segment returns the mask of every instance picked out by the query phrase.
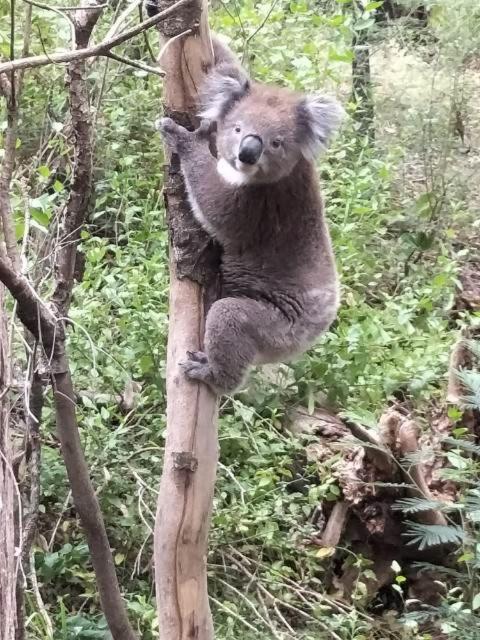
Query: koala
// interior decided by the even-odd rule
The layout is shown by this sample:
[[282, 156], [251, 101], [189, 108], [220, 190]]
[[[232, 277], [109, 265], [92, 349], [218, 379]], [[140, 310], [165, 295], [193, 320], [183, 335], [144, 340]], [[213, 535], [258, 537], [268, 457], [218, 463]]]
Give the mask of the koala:
[[[208, 310], [203, 351], [187, 352], [187, 359], [179, 364], [187, 377], [208, 384], [216, 394], [230, 394], [242, 385], [251, 366], [288, 360], [308, 349], [335, 319], [339, 304], [339, 285], [328, 227], [325, 219], [314, 163], [316, 155], [326, 148], [342, 117], [343, 110], [336, 101], [320, 94], [302, 95], [290, 90], [253, 81], [231, 54], [221, 53], [221, 60], [207, 76], [201, 91], [201, 126], [192, 133], [166, 117], [156, 123], [172, 153], [178, 154], [192, 213], [200, 224], [222, 247], [222, 296]], [[216, 159], [210, 151], [209, 134], [212, 121], [216, 126]]]

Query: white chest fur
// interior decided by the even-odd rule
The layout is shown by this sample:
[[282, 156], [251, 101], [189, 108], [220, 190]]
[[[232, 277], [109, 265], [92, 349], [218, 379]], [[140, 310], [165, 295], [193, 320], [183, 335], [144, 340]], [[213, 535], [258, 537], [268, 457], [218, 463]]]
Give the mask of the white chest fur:
[[247, 184], [249, 181], [249, 176], [237, 170], [228, 163], [224, 158], [220, 158], [217, 163], [217, 171], [222, 178], [229, 184], [233, 186], [241, 186]]

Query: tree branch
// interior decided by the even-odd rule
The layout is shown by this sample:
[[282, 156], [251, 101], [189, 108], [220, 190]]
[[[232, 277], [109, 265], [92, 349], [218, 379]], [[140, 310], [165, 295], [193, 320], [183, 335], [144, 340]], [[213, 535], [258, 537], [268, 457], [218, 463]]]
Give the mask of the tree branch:
[[17, 314], [24, 325], [42, 345], [46, 355], [54, 371], [64, 371], [66, 366], [64, 348], [64, 332], [63, 328], [47, 305], [38, 295], [27, 278], [14, 270], [7, 259], [0, 257], [0, 280], [6, 287], [17, 303]]
[[90, 57], [99, 56], [105, 56], [109, 53], [110, 49], [127, 41], [172, 16], [181, 8], [191, 4], [196, 0], [179, 0], [163, 11], [126, 31], [96, 45], [78, 50], [22, 58], [12, 61], [7, 61], [0, 64], [0, 74], [13, 71], [17, 69], [27, 69], [54, 64], [83, 60]]
[[157, 69], [149, 65], [147, 65], [138, 61], [130, 59], [126, 57], [115, 54], [113, 52], [109, 52], [106, 56], [119, 62], [127, 65], [161, 77], [165, 77], [165, 73], [161, 69]]
[[[57, 432], [60, 442], [75, 506], [78, 512], [88, 542], [102, 606], [111, 634], [115, 640], [136, 640], [136, 635], [130, 625], [120, 590], [105, 525], [96, 494], [91, 482], [81, 443], [76, 415], [76, 401], [68, 362], [65, 355], [66, 366], [64, 371], [52, 375]], [[67, 317], [73, 291], [76, 254], [80, 233], [86, 218], [92, 191], [93, 136], [85, 60], [76, 60], [69, 63], [66, 76], [66, 83], [69, 95], [69, 104], [74, 144], [73, 173], [70, 191], [63, 216], [55, 264], [55, 287], [51, 302], [61, 318]], [[75, 33], [75, 45], [79, 50], [87, 47], [94, 26], [100, 15], [100, 8], [96, 12], [88, 10], [76, 12], [73, 18]]]

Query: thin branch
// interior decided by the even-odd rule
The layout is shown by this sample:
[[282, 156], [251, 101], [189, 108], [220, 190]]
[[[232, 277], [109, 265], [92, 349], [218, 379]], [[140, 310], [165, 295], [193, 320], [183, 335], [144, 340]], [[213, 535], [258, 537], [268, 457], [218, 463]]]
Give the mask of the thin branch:
[[[13, 63], [15, 56], [15, 0], [10, 0], [10, 59]], [[12, 69], [10, 77], [11, 89], [10, 103], [13, 108], [16, 102], [15, 80], [15, 76], [14, 69]]]
[[161, 77], [165, 77], [165, 73], [162, 69], [157, 69], [153, 67], [132, 59], [109, 52], [107, 55], [107, 57], [119, 62], [144, 71]]
[[212, 596], [209, 596], [209, 598], [215, 605], [228, 614], [228, 616], [232, 617], [236, 619], [243, 624], [249, 629], [254, 632], [255, 636], [259, 635], [258, 634], [258, 628], [254, 626], [243, 617], [239, 615], [236, 611], [228, 607], [223, 603]]
[[[31, 39], [32, 27], [32, 7], [28, 4], [25, 9], [24, 25], [23, 30], [23, 42], [21, 58], [25, 58], [29, 55]], [[20, 96], [22, 92], [23, 86], [24, 71], [23, 70], [18, 73], [17, 88], [17, 101], [19, 100], [18, 96]]]
[[108, 54], [110, 49], [123, 43], [142, 33], [146, 30], [165, 20], [170, 16], [174, 14], [182, 7], [191, 4], [193, 0], [178, 0], [176, 3], [154, 16], [116, 36], [108, 40], [103, 41], [96, 45], [79, 50], [56, 53], [49, 55], [45, 55], [33, 56], [5, 62], [0, 64], [0, 73], [10, 72], [19, 69], [29, 69], [47, 65], [52, 63], [57, 64], [81, 60], [91, 57], [98, 56], [104, 56]]
[[56, 7], [61, 11], [93, 11], [93, 10], [106, 8], [108, 7], [108, 3], [104, 3], [102, 4], [98, 4], [94, 6], [82, 5], [84, 6], [66, 6]]
[[[30, 8], [30, 9], [34, 6], [41, 9], [54, 12], [58, 15], [63, 19], [67, 20], [70, 28], [70, 34], [72, 46], [74, 42], [74, 23], [71, 17], [56, 7], [50, 6], [35, 0], [23, 0]], [[41, 31], [39, 25], [37, 25], [38, 34], [44, 54], [49, 58], [50, 57], [45, 47]], [[24, 73], [25, 69], [21, 71]]]
[[54, 12], [61, 17], [67, 20], [72, 27], [73, 25], [73, 21], [71, 17], [67, 14], [66, 14], [59, 8], [42, 3], [35, 0], [22, 0], [30, 6], [34, 6], [40, 9]]
[[107, 40], [111, 39], [118, 31], [128, 17], [136, 8], [142, 4], [142, 0], [137, 0], [129, 4], [128, 4], [126, 8], [115, 21], [109, 29], [106, 34], [104, 39]]
[[[18, 270], [20, 266], [20, 258], [17, 243], [10, 193], [15, 164], [17, 133], [18, 105], [23, 83], [23, 72], [18, 73], [18, 83], [15, 77], [15, 71], [11, 70], [10, 83], [5, 82], [7, 76], [0, 76], [4, 78], [3, 84], [4, 88], [3, 92], [7, 99], [7, 128], [5, 133], [4, 152], [0, 175], [0, 229], [3, 233], [3, 240], [5, 244], [5, 252], [14, 268]], [[28, 55], [31, 33], [31, 8], [27, 8], [25, 14], [24, 37], [22, 52]], [[11, 33], [10, 52], [11, 62], [14, 58], [14, 39], [15, 23], [14, 16], [15, 2], [11, 0]]]
[[250, 43], [255, 37], [263, 28], [266, 24], [272, 13], [278, 3], [278, 0], [273, 0], [269, 10], [263, 20], [257, 28], [245, 39], [244, 44], [244, 49], [242, 57], [242, 64], [244, 63], [245, 57], [247, 53], [248, 49]]
[[58, 370], [63, 369], [65, 365], [63, 361], [64, 349], [61, 340], [64, 334], [63, 329], [48, 306], [38, 295], [27, 278], [14, 270], [9, 260], [0, 256], [0, 280], [7, 288], [17, 303], [18, 316], [24, 325], [43, 346], [46, 353], [54, 354]]
[[[148, 51], [151, 58], [152, 62], [156, 62], [158, 60], [157, 59], [152, 49], [147, 31], [144, 31], [143, 34], [145, 45]], [[141, 22], [143, 21], [143, 8], [142, 4], [139, 4], [138, 6], [140, 23]]]
[[48, 640], [53, 639], [53, 625], [42, 598], [40, 591], [36, 574], [34, 555], [32, 550], [29, 557], [30, 563], [30, 581], [38, 609], [46, 627], [47, 636]]

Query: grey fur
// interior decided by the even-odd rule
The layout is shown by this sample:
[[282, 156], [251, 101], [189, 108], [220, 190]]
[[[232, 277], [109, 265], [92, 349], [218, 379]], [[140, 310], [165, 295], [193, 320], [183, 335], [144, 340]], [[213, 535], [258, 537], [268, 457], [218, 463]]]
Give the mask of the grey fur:
[[[338, 282], [333, 254], [312, 159], [314, 153], [325, 147], [340, 119], [341, 109], [334, 101], [320, 96], [305, 97], [283, 89], [252, 82], [240, 66], [229, 59], [210, 73], [202, 93], [207, 114], [216, 117], [218, 161], [209, 152], [209, 123], [204, 122], [196, 132], [189, 132], [166, 117], [159, 122], [159, 128], [171, 150], [179, 155], [193, 214], [223, 248], [222, 273], [223, 297], [213, 304], [206, 319], [205, 352], [188, 353], [186, 361], [181, 364], [186, 376], [209, 384], [216, 393], [230, 393], [242, 385], [250, 366], [284, 360], [304, 351], [329, 327], [336, 316], [339, 302]], [[237, 156], [242, 139], [250, 135], [259, 136], [264, 149], [254, 166], [241, 163]]]

